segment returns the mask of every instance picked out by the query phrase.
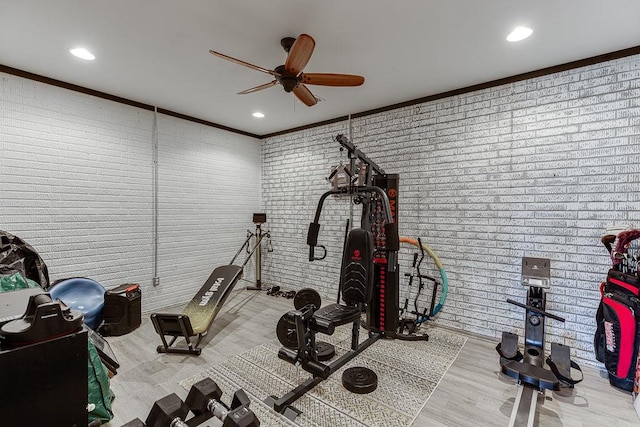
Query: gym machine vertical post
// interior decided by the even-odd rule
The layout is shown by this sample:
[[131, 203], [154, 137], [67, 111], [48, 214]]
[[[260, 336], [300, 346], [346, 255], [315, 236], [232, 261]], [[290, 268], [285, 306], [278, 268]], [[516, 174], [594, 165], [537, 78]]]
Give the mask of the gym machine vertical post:
[[[255, 262], [256, 267], [255, 278], [256, 282], [255, 286], [250, 286], [245, 289], [249, 290], [262, 290], [261, 270], [262, 256], [262, 247], [261, 242], [264, 236], [270, 239], [270, 231], [262, 232], [261, 226], [266, 222], [267, 218], [266, 213], [253, 213], [253, 221], [256, 226], [255, 236], [257, 241], [255, 249]], [[267, 249], [268, 253], [272, 251], [270, 240], [269, 239]]]

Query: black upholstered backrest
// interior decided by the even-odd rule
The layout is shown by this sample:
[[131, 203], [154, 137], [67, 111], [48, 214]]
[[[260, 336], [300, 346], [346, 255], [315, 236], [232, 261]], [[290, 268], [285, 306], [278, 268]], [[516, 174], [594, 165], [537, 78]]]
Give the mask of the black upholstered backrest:
[[373, 287], [373, 238], [371, 232], [359, 228], [351, 230], [348, 234], [343, 257], [341, 276], [341, 281], [340, 279], [342, 298], [347, 305], [355, 305], [361, 303], [368, 303], [372, 294], [371, 288]]

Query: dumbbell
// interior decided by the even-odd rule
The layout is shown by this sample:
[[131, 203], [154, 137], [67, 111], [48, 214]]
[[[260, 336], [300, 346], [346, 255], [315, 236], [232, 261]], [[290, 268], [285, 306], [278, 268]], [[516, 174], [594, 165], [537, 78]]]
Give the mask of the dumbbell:
[[140, 420], [139, 418], [135, 418], [135, 419], [130, 421], [125, 424], [124, 424], [120, 427], [147, 427], [145, 423]]
[[223, 421], [223, 427], [258, 427], [260, 422], [253, 412], [249, 408], [250, 400], [246, 394], [242, 389], [238, 390], [234, 393], [232, 403], [230, 408], [220, 401], [222, 392], [218, 385], [210, 378], [206, 378], [192, 385], [185, 402], [187, 407], [192, 411], [196, 418], [201, 417], [206, 418], [213, 416]]
[[174, 392], [162, 398], [155, 402], [147, 418], [145, 423], [147, 427], [187, 427], [188, 425], [184, 422], [189, 411], [188, 407]]

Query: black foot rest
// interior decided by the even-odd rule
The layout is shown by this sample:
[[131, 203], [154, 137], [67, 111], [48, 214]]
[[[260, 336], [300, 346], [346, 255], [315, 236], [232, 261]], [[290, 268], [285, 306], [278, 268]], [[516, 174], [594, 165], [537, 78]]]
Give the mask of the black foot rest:
[[550, 371], [545, 369], [528, 363], [524, 363], [513, 360], [508, 360], [503, 364], [501, 364], [501, 369], [504, 374], [517, 380], [524, 383], [529, 384], [538, 389], [543, 389], [560, 390], [560, 383], [557, 377]]
[[[316, 324], [325, 328], [332, 329], [331, 326], [335, 327], [356, 321], [360, 318], [361, 314], [360, 310], [358, 306], [347, 306], [334, 303], [321, 308], [314, 313], [313, 318], [316, 319]], [[320, 332], [324, 333], [324, 331], [319, 329], [313, 328]]]
[[576, 384], [580, 382], [583, 378], [576, 380], [572, 379], [571, 374], [571, 368], [574, 368], [582, 373], [581, 369], [578, 364], [570, 360], [570, 347], [568, 346], [557, 343], [552, 343], [551, 348], [551, 356], [545, 361], [551, 370], [560, 381], [562, 386], [572, 388]]
[[501, 365], [508, 360], [514, 360], [519, 362], [523, 359], [523, 355], [518, 350], [518, 335], [513, 333], [507, 332], [502, 332], [502, 341], [496, 346], [496, 350], [501, 357]]

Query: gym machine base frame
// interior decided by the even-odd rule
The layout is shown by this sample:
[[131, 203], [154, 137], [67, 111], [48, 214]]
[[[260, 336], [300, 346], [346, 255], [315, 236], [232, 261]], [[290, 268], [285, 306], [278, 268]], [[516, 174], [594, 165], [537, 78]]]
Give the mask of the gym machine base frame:
[[[293, 420], [303, 412], [291, 405], [305, 394], [338, 370], [383, 336], [378, 333], [369, 333], [369, 337], [358, 345], [358, 330], [360, 326], [360, 319], [354, 322], [353, 327], [355, 333], [352, 339], [352, 345], [350, 350], [335, 361], [328, 365], [317, 362], [322, 373], [318, 372], [283, 396], [279, 398], [273, 395], [266, 398], [264, 403], [287, 418]], [[304, 315], [300, 312], [299, 317]]]

